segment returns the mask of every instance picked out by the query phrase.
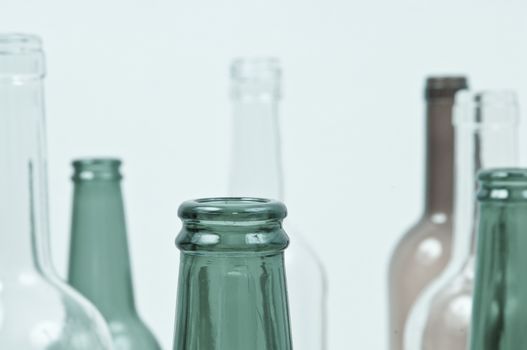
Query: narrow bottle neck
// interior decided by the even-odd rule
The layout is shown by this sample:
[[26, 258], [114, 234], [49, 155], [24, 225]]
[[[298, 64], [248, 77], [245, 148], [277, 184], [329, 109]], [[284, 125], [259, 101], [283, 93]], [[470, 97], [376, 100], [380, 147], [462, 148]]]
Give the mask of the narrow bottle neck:
[[272, 255], [262, 256], [220, 256], [196, 255], [183, 253], [180, 266], [175, 340], [174, 350], [200, 349], [259, 350], [278, 349], [291, 350], [291, 340], [283, 258], [283, 251]]
[[283, 195], [282, 170], [278, 114], [278, 98], [271, 95], [245, 95], [241, 94], [234, 97], [232, 106], [234, 123], [229, 191], [229, 195], [282, 199]]
[[119, 180], [98, 179], [100, 180], [82, 180], [76, 179], [74, 191], [69, 270], [69, 283], [94, 303], [109, 322], [116, 318], [136, 313], [134, 301], [123, 201]]
[[454, 100], [453, 97], [437, 97], [428, 99], [426, 120], [427, 128], [426, 161], [426, 187], [425, 210], [427, 215], [443, 214], [450, 218], [453, 210], [454, 176], [453, 172], [454, 166], [454, 132], [452, 124], [452, 109]]
[[[455, 136], [456, 150], [455, 173], [456, 177], [454, 243], [452, 261], [466, 264], [475, 253], [477, 229], [477, 223], [479, 219], [478, 207], [475, 201], [478, 188], [477, 173], [484, 169], [504, 167], [515, 167], [518, 163], [518, 128], [517, 121], [513, 115], [515, 106], [505, 106], [505, 108], [482, 105], [475, 105], [472, 110], [466, 111], [471, 116], [464, 119], [456, 116]], [[455, 108], [461, 110], [457, 114], [463, 114], [463, 104]]]
[[45, 152], [43, 87], [41, 79], [26, 77], [20, 80], [1, 79], [0, 85], [0, 170], [0, 250], [0, 270], [3, 275], [10, 273], [18, 277], [22, 272], [41, 271], [52, 272], [48, 239], [47, 200]]

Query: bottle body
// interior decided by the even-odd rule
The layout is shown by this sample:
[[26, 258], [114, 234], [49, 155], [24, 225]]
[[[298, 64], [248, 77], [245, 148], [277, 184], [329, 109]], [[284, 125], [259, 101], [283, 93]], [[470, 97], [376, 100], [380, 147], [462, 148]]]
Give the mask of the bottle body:
[[524, 249], [527, 244], [525, 229], [527, 225], [527, 202], [525, 198], [527, 187], [527, 169], [501, 169], [497, 168], [480, 173], [480, 188], [478, 195], [480, 213], [476, 261], [476, 277], [470, 338], [470, 350], [510, 350], [524, 348], [527, 343], [527, 334], [524, 329], [527, 324], [527, 279], [523, 278], [527, 267], [527, 262]]
[[[233, 135], [229, 195], [234, 196], [262, 197], [283, 200], [283, 183], [279, 125], [279, 104], [281, 97], [281, 70], [278, 60], [270, 58], [236, 59], [231, 66], [231, 72], [233, 120]], [[296, 348], [307, 350], [318, 350], [325, 349], [326, 343], [325, 335], [326, 319], [326, 281], [325, 274], [321, 261], [302, 234], [288, 225], [288, 231], [291, 237], [291, 243], [285, 255], [285, 261], [287, 272], [293, 343]]]
[[389, 315], [390, 349], [395, 350], [400, 350], [404, 348], [404, 333], [410, 311], [419, 295], [444, 269], [450, 259], [452, 235], [452, 221], [454, 184], [453, 173], [454, 137], [451, 119], [454, 96], [456, 92], [467, 87], [466, 79], [461, 77], [437, 77], [428, 79], [425, 91], [427, 103], [427, 115], [426, 194], [424, 215], [414, 227], [403, 236], [392, 253], [388, 275]]
[[45, 157], [44, 107], [43, 100], [44, 57], [39, 38], [30, 35], [12, 34], [1, 34], [0, 39], [0, 139], [2, 143], [0, 150], [0, 193], [0, 286], [0, 349], [44, 350], [53, 349], [106, 350], [112, 347], [107, 326], [97, 310], [88, 302], [58, 278], [52, 266], [50, 258], [47, 215], [47, 193]]
[[455, 200], [455, 215], [453, 251], [452, 259], [444, 273], [429, 286], [416, 303], [412, 312], [407, 329], [408, 349], [438, 350], [447, 348], [453, 350], [465, 350], [468, 345], [468, 334], [471, 316], [472, 294], [474, 283], [474, 270], [475, 236], [478, 217], [474, 199], [476, 195], [478, 170], [496, 167], [515, 166], [517, 162], [517, 137], [518, 123], [517, 100], [514, 93], [505, 91], [467, 92], [457, 94], [453, 121], [456, 131], [456, 163], [455, 170], [457, 182]]
[[68, 282], [95, 305], [101, 312], [109, 325], [113, 340], [115, 350], [158, 350], [160, 347], [153, 335], [140, 318], [135, 307], [123, 203], [120, 183], [121, 177], [119, 169], [121, 162], [115, 159], [83, 159], [74, 162], [74, 193]]
[[280, 222], [285, 216], [285, 208], [282, 204], [267, 200], [242, 198], [220, 198], [185, 202], [180, 208], [180, 216], [183, 220], [183, 227], [176, 241], [178, 248], [182, 251], [179, 277], [174, 350], [247, 350], [291, 350], [291, 341], [283, 251], [287, 246], [288, 240]]

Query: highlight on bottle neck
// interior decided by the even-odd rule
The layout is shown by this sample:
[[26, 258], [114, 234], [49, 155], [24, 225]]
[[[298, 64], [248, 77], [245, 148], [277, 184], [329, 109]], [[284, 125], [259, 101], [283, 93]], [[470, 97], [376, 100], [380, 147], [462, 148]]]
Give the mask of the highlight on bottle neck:
[[0, 83], [19, 83], [28, 80], [35, 80], [44, 78], [45, 74], [45, 61], [41, 39], [37, 36], [28, 34], [9, 33], [5, 34], [0, 34]]
[[252, 58], [240, 58], [233, 60], [230, 71], [231, 77], [231, 85], [232, 97], [235, 99], [278, 99], [281, 97], [281, 77], [282, 75], [279, 60], [276, 58], [258, 57]]
[[285, 249], [289, 242], [288, 237], [282, 229], [282, 220], [287, 216], [287, 210], [284, 204], [278, 201], [260, 198], [225, 197], [208, 198], [186, 201], [180, 207], [178, 213], [183, 222], [183, 227], [176, 241], [178, 247], [184, 251], [203, 251], [241, 253], [249, 251], [268, 252], [274, 251], [279, 252]]
[[453, 99], [458, 91], [468, 89], [468, 82], [466, 77], [462, 76], [433, 76], [427, 78], [426, 82], [425, 93], [425, 100], [438, 99]]
[[480, 186], [477, 197], [480, 202], [523, 202], [527, 203], [527, 168], [496, 168], [481, 171], [478, 176]]
[[104, 181], [113, 180], [118, 181], [122, 179], [122, 175], [120, 171], [120, 167], [122, 163], [121, 160], [113, 158], [86, 158], [84, 159], [73, 160], [72, 164], [74, 171], [72, 178], [73, 182], [94, 181]]

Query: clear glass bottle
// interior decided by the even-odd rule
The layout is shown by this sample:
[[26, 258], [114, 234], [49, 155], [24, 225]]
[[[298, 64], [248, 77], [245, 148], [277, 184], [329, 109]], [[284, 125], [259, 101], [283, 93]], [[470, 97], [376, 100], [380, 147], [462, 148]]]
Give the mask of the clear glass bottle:
[[467, 350], [470, 324], [472, 297], [474, 282], [475, 233], [478, 217], [475, 204], [478, 170], [490, 168], [516, 166], [518, 145], [518, 115], [517, 100], [514, 93], [505, 91], [494, 91], [472, 92], [459, 92], [456, 98], [453, 121], [455, 128], [456, 156], [455, 167], [456, 185], [453, 253], [449, 265], [443, 274], [429, 286], [416, 303], [408, 322], [406, 341], [409, 345], [408, 349], [423, 350]]
[[181, 252], [174, 350], [292, 350], [291, 342], [283, 252], [289, 241], [282, 227], [282, 221], [286, 215], [286, 208], [282, 203], [272, 200], [248, 198], [211, 198], [185, 202], [180, 206], [179, 215], [184, 224], [175, 242]]
[[525, 349], [527, 342], [527, 278], [525, 277], [527, 269], [527, 256], [524, 251], [527, 246], [527, 169], [505, 169], [485, 170], [479, 174], [480, 185], [478, 195], [480, 218], [479, 216], [475, 283], [472, 318], [470, 334], [470, 350], [514, 350]]
[[[231, 76], [234, 122], [229, 195], [235, 196], [262, 197], [283, 200], [283, 183], [278, 114], [279, 101], [281, 97], [281, 69], [277, 59], [269, 58], [236, 59], [231, 66]], [[287, 272], [293, 343], [295, 348], [305, 350], [318, 350], [325, 349], [325, 315], [326, 281], [322, 264], [301, 234], [288, 226], [288, 231], [293, 238], [285, 256]]]
[[389, 267], [388, 281], [390, 350], [403, 350], [404, 331], [410, 311], [422, 290], [441, 273], [449, 262], [452, 236], [452, 224], [454, 181], [453, 177], [454, 157], [454, 134], [451, 122], [455, 92], [467, 88], [466, 77], [432, 77], [427, 80], [425, 91], [426, 105], [426, 188], [424, 213], [416, 225], [402, 237], [392, 254]]
[[105, 318], [111, 331], [115, 350], [159, 350], [160, 346], [149, 329], [139, 317], [135, 305], [123, 201], [120, 183], [122, 178], [120, 171], [121, 161], [116, 159], [94, 159], [79, 159], [73, 162], [74, 172], [73, 176], [74, 190], [68, 282], [95, 305]]
[[39, 38], [31, 35], [13, 34], [0, 34], [0, 242], [0, 350], [106, 350], [112, 347], [109, 331], [102, 317], [92, 305], [59, 279], [51, 263], [48, 232], [48, 222], [44, 119], [43, 79], [45, 74], [44, 56]]

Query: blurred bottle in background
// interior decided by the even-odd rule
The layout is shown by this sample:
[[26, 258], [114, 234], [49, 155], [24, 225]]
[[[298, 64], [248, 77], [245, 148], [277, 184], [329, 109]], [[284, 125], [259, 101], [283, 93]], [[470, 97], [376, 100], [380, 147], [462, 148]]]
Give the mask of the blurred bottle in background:
[[527, 169], [496, 168], [492, 170], [483, 171], [479, 176], [480, 188], [478, 195], [480, 218], [479, 216], [475, 284], [472, 319], [470, 331], [470, 350], [514, 350], [525, 349], [527, 344], [527, 280], [526, 276], [527, 262], [525, 249], [527, 245]]
[[51, 262], [49, 243], [47, 183], [43, 81], [45, 74], [44, 55], [39, 37], [17, 34], [0, 34], [0, 233], [0, 350], [112, 350], [110, 333], [101, 315], [89, 302], [59, 279]]
[[454, 134], [452, 124], [452, 109], [456, 92], [467, 88], [467, 80], [463, 77], [430, 77], [426, 83], [425, 93], [426, 103], [426, 173], [425, 206], [423, 215], [416, 225], [402, 237], [395, 249], [390, 260], [388, 281], [390, 350], [403, 350], [404, 331], [409, 312], [422, 290], [442, 272], [450, 258], [451, 249], [454, 182], [453, 174], [454, 162]]
[[[278, 103], [281, 97], [281, 69], [277, 59], [267, 58], [236, 59], [231, 66], [231, 75], [234, 124], [229, 194], [234, 196], [271, 198], [283, 200], [283, 185], [278, 113]], [[322, 265], [314, 252], [300, 234], [288, 226], [291, 242], [285, 256], [293, 342], [295, 348], [305, 350], [318, 350], [325, 349], [325, 304], [326, 282]]]
[[73, 210], [71, 232], [71, 243], [68, 282], [91, 301], [101, 312], [109, 325], [112, 334], [115, 350], [156, 350], [161, 349], [153, 335], [140, 318], [136, 310], [135, 304], [125, 221], [124, 207], [120, 183], [122, 176], [119, 169], [122, 161], [115, 159], [82, 159], [73, 162], [74, 172], [73, 177], [74, 187]]
[[174, 350], [292, 350], [284, 262], [284, 251], [288, 244], [288, 238], [282, 227], [282, 221], [286, 215], [286, 207], [280, 202], [265, 199], [231, 198], [210, 198], [183, 202], [178, 213], [184, 223], [175, 243], [181, 252]]
[[456, 188], [455, 195], [454, 228], [454, 238], [451, 259], [447, 268], [442, 275], [431, 284], [422, 294], [412, 310], [408, 321], [405, 338], [405, 349], [418, 350], [465, 350], [468, 346], [468, 332], [470, 327], [472, 295], [474, 284], [475, 236], [478, 214], [476, 208], [477, 174], [481, 169], [518, 166], [518, 120], [519, 115], [516, 96], [513, 92], [498, 91], [468, 92], [464, 91], [457, 94], [454, 110], [455, 142], [456, 146], [455, 167]]

